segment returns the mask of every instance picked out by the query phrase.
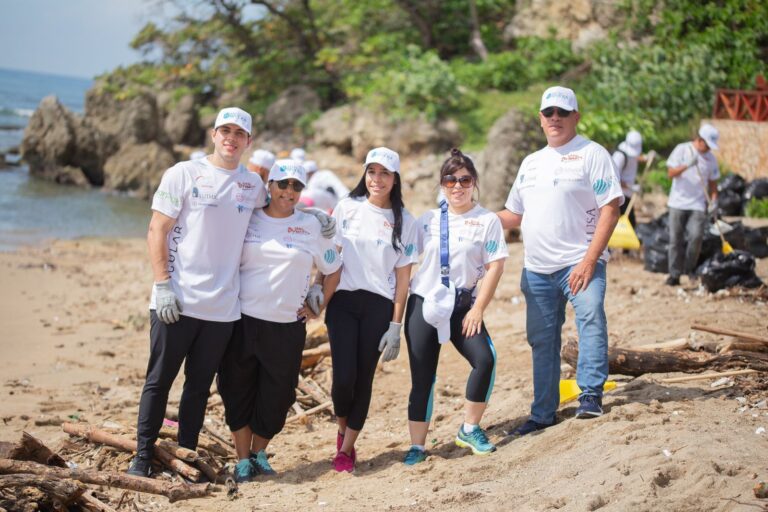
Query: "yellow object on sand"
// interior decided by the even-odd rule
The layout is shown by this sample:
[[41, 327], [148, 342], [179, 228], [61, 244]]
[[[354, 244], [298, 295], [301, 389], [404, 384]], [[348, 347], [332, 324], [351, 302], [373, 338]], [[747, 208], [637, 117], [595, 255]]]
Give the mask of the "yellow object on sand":
[[640, 250], [640, 242], [630, 222], [627, 214], [626, 214], [619, 217], [617, 224], [608, 243], [608, 247], [617, 249]]
[[[573, 400], [579, 397], [581, 391], [574, 379], [562, 379], [559, 384], [560, 404], [562, 404]], [[617, 385], [615, 381], [606, 381], [603, 388], [604, 392], [615, 389]]]

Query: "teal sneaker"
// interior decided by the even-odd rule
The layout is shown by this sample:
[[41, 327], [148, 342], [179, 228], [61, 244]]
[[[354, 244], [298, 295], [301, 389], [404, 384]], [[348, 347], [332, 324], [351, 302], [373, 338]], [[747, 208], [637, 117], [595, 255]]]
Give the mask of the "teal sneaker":
[[257, 474], [256, 470], [252, 464], [250, 459], [245, 459], [239, 461], [236, 465], [234, 471], [234, 478], [235, 482], [240, 483], [251, 482]]
[[268, 461], [267, 456], [265, 450], [261, 449], [258, 453], [251, 452], [249, 459], [258, 474], [267, 475], [275, 475], [276, 473], [271, 466]]
[[407, 453], [404, 459], [404, 464], [409, 465], [413, 465], [417, 464], [426, 460], [427, 456], [425, 451], [415, 447], [411, 447]]
[[475, 427], [473, 431], [468, 434], [464, 433], [463, 426], [461, 426], [455, 440], [456, 445], [463, 448], [470, 448], [475, 455], [487, 455], [495, 451], [496, 447], [489, 441], [484, 431], [478, 426]]

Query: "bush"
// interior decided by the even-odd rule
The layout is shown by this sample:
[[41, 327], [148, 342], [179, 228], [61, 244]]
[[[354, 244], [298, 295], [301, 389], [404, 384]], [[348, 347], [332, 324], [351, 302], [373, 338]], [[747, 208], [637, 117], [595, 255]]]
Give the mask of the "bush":
[[668, 177], [666, 165], [664, 160], [640, 176], [639, 180], [644, 191], [662, 190], [664, 193], [669, 194], [672, 184], [672, 179]]
[[608, 148], [614, 148], [625, 139], [627, 132], [634, 129], [640, 132], [643, 137], [643, 145], [647, 148], [654, 147], [657, 142], [657, 137], [654, 125], [651, 121], [634, 113], [623, 111], [612, 111], [600, 110], [592, 111], [588, 109], [582, 115], [578, 125], [578, 131], [586, 137]]
[[768, 199], [761, 199], [752, 198], [748, 202], [745, 208], [745, 214], [747, 217], [760, 218], [768, 218]]

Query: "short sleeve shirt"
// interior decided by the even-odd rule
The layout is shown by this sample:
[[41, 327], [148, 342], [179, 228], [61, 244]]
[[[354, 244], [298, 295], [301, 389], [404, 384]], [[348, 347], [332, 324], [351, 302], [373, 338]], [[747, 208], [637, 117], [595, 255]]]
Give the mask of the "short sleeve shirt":
[[[177, 220], [167, 237], [169, 255], [167, 265], [172, 287], [183, 304], [183, 315], [198, 319], [216, 321], [233, 321], [240, 318], [238, 271], [243, 242], [251, 213], [265, 204], [266, 190], [260, 177], [241, 166], [234, 170], [219, 169], [204, 158], [199, 160], [180, 162], [166, 171], [153, 198], [152, 209]], [[150, 309], [156, 309], [154, 292], [150, 302]]]
[[[599, 144], [577, 135], [565, 145], [555, 148], [548, 146], [526, 157], [521, 165], [505, 206], [509, 211], [522, 215], [521, 227], [524, 246], [526, 269], [539, 273], [549, 274], [578, 263], [583, 259], [596, 231], [601, 208], [617, 198], [624, 200], [617, 174], [609, 153]], [[607, 250], [600, 257], [607, 262], [609, 257]]]
[[668, 207], [683, 210], [706, 211], [707, 204], [705, 193], [708, 193], [709, 187], [708, 182], [717, 180], [720, 176], [718, 163], [714, 155], [709, 151], [702, 154], [695, 149], [692, 142], [677, 144], [667, 161], [668, 168], [681, 166], [691, 160], [692, 155], [696, 155], [696, 164], [688, 168], [673, 179], [668, 201]]

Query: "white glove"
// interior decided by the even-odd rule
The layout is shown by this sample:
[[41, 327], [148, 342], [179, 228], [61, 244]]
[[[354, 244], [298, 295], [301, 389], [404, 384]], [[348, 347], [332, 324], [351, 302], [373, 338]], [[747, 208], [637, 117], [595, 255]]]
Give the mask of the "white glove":
[[163, 281], [154, 283], [156, 310], [156, 314], [161, 321], [167, 324], [177, 322], [180, 318], [180, 314], [183, 310], [181, 302], [172, 289], [170, 279]]
[[698, 156], [697, 151], [693, 150], [689, 157], [684, 163], [685, 166], [686, 164], [686, 168], [689, 168], [696, 165], [698, 161]]
[[383, 353], [382, 358], [383, 362], [387, 362], [395, 359], [398, 357], [400, 345], [400, 332], [401, 324], [396, 322], [390, 322], [389, 328], [382, 337], [379, 345], [378, 350]]
[[657, 156], [658, 158], [658, 153], [654, 150], [652, 149], [645, 154], [645, 158], [647, 162], [648, 161], [656, 158]]
[[307, 207], [301, 207], [297, 209], [314, 216], [321, 224], [321, 233], [324, 238], [329, 239], [334, 238], [336, 231], [336, 220], [334, 217], [330, 216], [318, 209]]
[[312, 311], [315, 315], [319, 315], [323, 305], [324, 301], [324, 295], [322, 291], [322, 286], [319, 284], [312, 284], [309, 289], [306, 296], [306, 304]]

